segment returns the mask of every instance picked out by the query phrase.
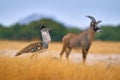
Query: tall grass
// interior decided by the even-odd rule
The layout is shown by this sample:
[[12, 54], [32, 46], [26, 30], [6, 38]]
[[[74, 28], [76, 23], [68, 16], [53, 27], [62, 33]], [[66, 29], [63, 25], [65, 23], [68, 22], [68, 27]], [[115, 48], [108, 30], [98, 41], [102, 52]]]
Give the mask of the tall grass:
[[[82, 62], [78, 64], [79, 63], [68, 62], [64, 60], [60, 61], [60, 60], [56, 58], [52, 58], [51, 56], [47, 56], [41, 57], [40, 55], [37, 59], [35, 58], [30, 59], [30, 54], [25, 55], [27, 56], [12, 57], [3, 55], [0, 53], [0, 80], [120, 80], [120, 67], [119, 65], [107, 67], [107, 65], [103, 63], [97, 63], [93, 65], [83, 65]], [[107, 42], [95, 41], [92, 46], [89, 52], [92, 53], [120, 53], [120, 49], [119, 51], [120, 46], [120, 42]], [[0, 50], [13, 49], [18, 50], [24, 47], [30, 43], [31, 42], [27, 42], [9, 41], [0, 41]], [[62, 48], [62, 44], [60, 43], [51, 43], [47, 52], [49, 53], [49, 51], [60, 51]]]
[[18, 57], [14, 58], [6, 57], [0, 57], [0, 80], [120, 80], [120, 67], [118, 66], [113, 66], [107, 69], [105, 64], [104, 63], [100, 63], [92, 65], [83, 65], [82, 63], [78, 64], [65, 61], [61, 61], [50, 57], [46, 57], [37, 59], [30, 59], [30, 57]]

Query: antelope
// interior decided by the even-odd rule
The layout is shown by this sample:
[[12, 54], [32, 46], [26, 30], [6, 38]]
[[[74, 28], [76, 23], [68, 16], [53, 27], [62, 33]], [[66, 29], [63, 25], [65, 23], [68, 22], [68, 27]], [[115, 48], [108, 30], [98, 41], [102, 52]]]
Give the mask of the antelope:
[[85, 63], [88, 51], [91, 46], [92, 42], [96, 32], [101, 29], [97, 26], [100, 22], [103, 22], [101, 20], [97, 21], [96, 21], [94, 17], [90, 16], [85, 16], [88, 17], [90, 19], [91, 19], [90, 25], [89, 28], [80, 34], [76, 34], [70, 33], [66, 34], [62, 39], [63, 47], [61, 52], [60, 53], [60, 59], [61, 59], [64, 52], [66, 52], [66, 57], [69, 62], [69, 59], [68, 58], [73, 48], [74, 49], [78, 49], [76, 48], [80, 49], [78, 48], [82, 49], [82, 53], [83, 63]]
[[[51, 40], [51, 38], [49, 32], [50, 28], [46, 28], [46, 27], [42, 25], [40, 29], [42, 36], [42, 41], [32, 43], [27, 46], [19, 51], [17, 53], [15, 56], [18, 56], [22, 54], [31, 52], [31, 53], [39, 51], [48, 49], [48, 46]], [[34, 53], [33, 57], [35, 55]]]

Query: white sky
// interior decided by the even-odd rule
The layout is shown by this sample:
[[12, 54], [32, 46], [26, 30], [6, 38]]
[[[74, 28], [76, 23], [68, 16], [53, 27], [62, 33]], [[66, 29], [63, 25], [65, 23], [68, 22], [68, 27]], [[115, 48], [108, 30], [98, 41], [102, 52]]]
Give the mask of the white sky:
[[21, 19], [30, 15], [31, 14], [35, 13], [40, 14], [44, 14], [49, 16], [53, 16], [57, 20], [61, 22], [66, 25], [77, 26], [81, 28], [85, 28], [84, 27], [89, 25], [90, 20], [85, 17], [87, 15], [95, 16], [96, 20], [100, 20], [104, 21], [100, 24], [110, 24], [115, 25], [120, 24], [120, 0], [0, 0], [0, 23], [4, 25], [9, 25], [13, 24]]

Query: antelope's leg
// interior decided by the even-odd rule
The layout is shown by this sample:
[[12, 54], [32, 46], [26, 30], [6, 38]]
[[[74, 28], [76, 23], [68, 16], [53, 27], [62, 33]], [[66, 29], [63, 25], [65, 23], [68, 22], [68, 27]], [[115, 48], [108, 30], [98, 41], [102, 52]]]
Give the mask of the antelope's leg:
[[88, 49], [82, 49], [82, 51], [83, 63], [85, 63], [88, 51]]
[[68, 48], [68, 51], [66, 53], [66, 57], [69, 62], [69, 59], [68, 58], [71, 52], [72, 48]]
[[62, 51], [60, 53], [60, 59], [61, 59], [63, 54], [66, 50], [66, 47], [63, 47]]

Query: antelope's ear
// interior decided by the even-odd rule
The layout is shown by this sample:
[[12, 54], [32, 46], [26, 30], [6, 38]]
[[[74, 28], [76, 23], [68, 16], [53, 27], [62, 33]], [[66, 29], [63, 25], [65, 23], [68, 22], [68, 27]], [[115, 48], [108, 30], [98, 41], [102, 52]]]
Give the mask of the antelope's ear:
[[98, 23], [97, 24], [101, 23], [103, 21], [100, 20], [96, 22]]

